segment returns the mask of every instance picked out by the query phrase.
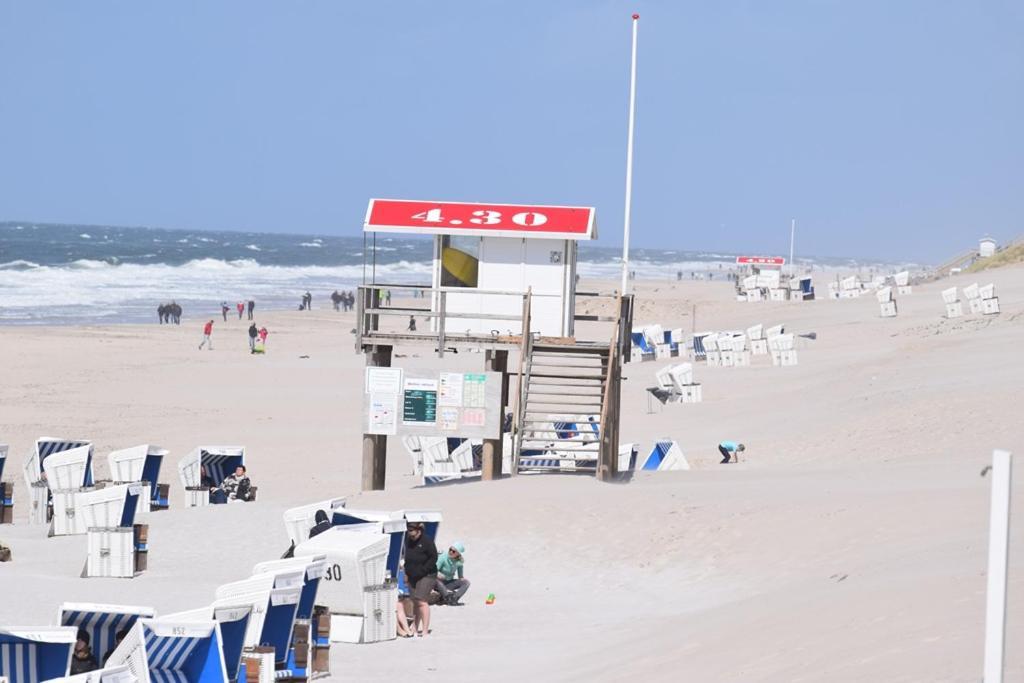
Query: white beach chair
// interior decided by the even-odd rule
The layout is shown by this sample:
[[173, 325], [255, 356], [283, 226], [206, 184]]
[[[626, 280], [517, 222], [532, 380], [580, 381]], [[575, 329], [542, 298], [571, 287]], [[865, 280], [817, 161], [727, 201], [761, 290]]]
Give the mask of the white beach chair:
[[958, 301], [957, 293], [957, 289], [954, 285], [954, 287], [948, 288], [942, 291], [941, 293], [944, 303], [948, 304], [952, 304]]
[[909, 285], [909, 271], [902, 271], [897, 273], [893, 277], [895, 283], [897, 287], [905, 287]]
[[876, 297], [879, 303], [884, 304], [892, 301], [892, 287], [888, 286], [880, 287], [876, 292]]
[[164, 457], [170, 452], [165, 449], [148, 444], [115, 451], [108, 454], [108, 464], [111, 480], [115, 483], [147, 482], [146, 490], [139, 502], [140, 512], [150, 512], [153, 501], [160, 507], [166, 507], [166, 500], [161, 501], [158, 479]]
[[345, 497], [338, 497], [287, 509], [283, 514], [283, 518], [286, 532], [291, 542], [296, 545], [308, 539], [310, 531], [316, 524], [316, 512], [321, 511], [326, 513], [330, 519], [335, 510], [343, 508], [345, 504]]

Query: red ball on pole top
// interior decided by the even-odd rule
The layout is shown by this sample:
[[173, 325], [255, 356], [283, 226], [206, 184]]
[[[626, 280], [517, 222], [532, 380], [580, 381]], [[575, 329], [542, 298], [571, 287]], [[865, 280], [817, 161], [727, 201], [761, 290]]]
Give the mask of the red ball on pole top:
[[638, 20], [640, 15], [638, 13], [634, 13], [633, 15], [632, 13], [632, 19], [634, 20]]

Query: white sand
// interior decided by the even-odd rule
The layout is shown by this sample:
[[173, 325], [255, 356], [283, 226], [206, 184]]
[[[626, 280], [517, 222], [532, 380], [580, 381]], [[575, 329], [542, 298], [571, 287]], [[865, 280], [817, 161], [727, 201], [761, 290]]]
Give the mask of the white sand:
[[[755, 368], [696, 368], [705, 403], [648, 408], [645, 392], [660, 362], [625, 366], [623, 436], [647, 451], [656, 437], [674, 437], [695, 467], [694, 471], [640, 475], [629, 485], [601, 485], [586, 477], [537, 476], [419, 490], [398, 440], [389, 445], [388, 491], [359, 496], [362, 357], [353, 353], [352, 316], [325, 310], [260, 315], [271, 332], [266, 357], [248, 355], [244, 320], [215, 324], [214, 351], [197, 351], [202, 320], [178, 326], [0, 328], [0, 440], [13, 448], [4, 478], [15, 482], [16, 525], [0, 527], [16, 561], [0, 565], [0, 624], [48, 625], [63, 600], [152, 605], [162, 613], [208, 604], [217, 585], [246, 576], [254, 563], [279, 556], [287, 544], [280, 513], [292, 505], [345, 494], [353, 507], [441, 507], [445, 515], [441, 542], [465, 541], [471, 587], [465, 608], [436, 608], [431, 639], [333, 648], [332, 667], [348, 680], [621, 680], [764, 681], [974, 681], [981, 676], [989, 480], [978, 476], [996, 446], [1024, 452], [1024, 362], [1024, 268], [918, 286], [913, 296], [899, 298], [900, 317], [880, 320], [875, 298], [807, 303], [736, 303], [727, 283], [640, 283], [637, 321], [689, 328], [695, 302], [698, 331], [785, 323], [791, 332], [818, 332], [818, 340], [800, 343], [800, 366], [778, 369], [757, 358]], [[20, 468], [36, 436], [90, 438], [96, 446], [98, 478], [105, 477], [108, 450], [149, 442], [172, 449], [160, 479], [172, 485], [172, 510], [150, 515], [150, 570], [135, 580], [78, 579], [85, 557], [85, 537], [45, 539], [45, 528], [29, 526]], [[184, 510], [175, 464], [194, 446], [205, 443], [244, 443], [261, 500], [255, 504]], [[1007, 680], [1024, 680], [1024, 597], [1024, 520], [1018, 519], [1012, 538]], [[994, 280], [1004, 313], [996, 318], [942, 319], [941, 288]], [[715, 444], [726, 437], [749, 444], [740, 465], [719, 466]], [[437, 364], [428, 349], [409, 349], [405, 365]], [[482, 355], [461, 353], [454, 361], [466, 368], [482, 368]], [[1020, 518], [1024, 486], [1019, 465], [1013, 505]], [[498, 595], [495, 606], [482, 604], [489, 591]]]

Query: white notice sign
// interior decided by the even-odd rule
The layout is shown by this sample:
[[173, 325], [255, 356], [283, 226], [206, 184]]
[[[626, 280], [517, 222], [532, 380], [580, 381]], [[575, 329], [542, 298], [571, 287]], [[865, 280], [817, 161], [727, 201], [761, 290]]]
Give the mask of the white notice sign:
[[438, 401], [439, 405], [444, 406], [461, 407], [463, 399], [463, 373], [450, 373], [442, 372], [440, 375], [440, 381]]
[[383, 367], [366, 367], [365, 387], [364, 392], [369, 393], [392, 394], [397, 395], [401, 393], [403, 372], [401, 368]]
[[395, 435], [397, 431], [398, 413], [398, 394], [371, 393], [369, 397], [369, 426], [369, 434]]

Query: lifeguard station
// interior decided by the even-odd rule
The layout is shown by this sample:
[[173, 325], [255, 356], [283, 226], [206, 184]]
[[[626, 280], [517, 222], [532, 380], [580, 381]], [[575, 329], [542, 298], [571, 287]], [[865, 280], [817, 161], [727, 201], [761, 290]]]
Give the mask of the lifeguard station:
[[[363, 232], [434, 236], [433, 263], [430, 286], [377, 282], [373, 276], [359, 288], [355, 347], [367, 357], [364, 422], [363, 489], [382, 489], [387, 435], [483, 438], [482, 476], [485, 480], [501, 476], [503, 442], [513, 449], [513, 473], [527, 470], [596, 471], [603, 480], [616, 475], [620, 365], [628, 348], [632, 317], [632, 297], [582, 292], [575, 289], [578, 242], [597, 238], [596, 211], [590, 207], [491, 204], [372, 199], [366, 213]], [[390, 366], [394, 347], [412, 345], [429, 346], [441, 357], [450, 352], [484, 351], [485, 373], [428, 372]], [[554, 422], [595, 422], [598, 438], [579, 436], [571, 457], [544, 457]], [[508, 353], [512, 349], [519, 353], [511, 431], [504, 418], [510, 392]], [[408, 300], [385, 305], [392, 290], [410, 294]], [[577, 312], [580, 297], [591, 297], [593, 311]], [[611, 328], [594, 325], [577, 331], [577, 323], [611, 323]], [[566, 453], [566, 439], [561, 439], [559, 452]], [[421, 329], [415, 318], [426, 319]]]

